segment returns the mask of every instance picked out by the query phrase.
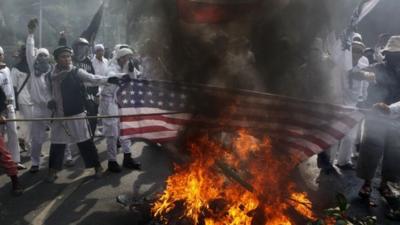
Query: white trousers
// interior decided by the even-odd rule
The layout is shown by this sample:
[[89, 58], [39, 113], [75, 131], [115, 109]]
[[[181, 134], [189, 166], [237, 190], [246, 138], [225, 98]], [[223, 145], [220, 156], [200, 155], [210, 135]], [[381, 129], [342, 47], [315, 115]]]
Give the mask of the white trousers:
[[[116, 161], [116, 158], [118, 153], [117, 149], [117, 145], [118, 137], [112, 136], [108, 136], [107, 138], [106, 136], [107, 149], [108, 161]], [[127, 139], [128, 140], [120, 140], [121, 146], [124, 154], [131, 153], [130, 149], [131, 145], [131, 140]]]
[[[24, 122], [20, 127], [20, 133], [19, 131], [20, 138], [21, 138], [29, 145], [31, 145], [31, 131], [32, 123], [30, 122]], [[33, 118], [33, 105], [28, 105], [20, 104], [19, 107], [19, 111], [21, 116], [26, 119]]]
[[[16, 122], [8, 122], [6, 123], [7, 137], [7, 146], [12, 156], [13, 161], [17, 163], [20, 163], [20, 150], [18, 138], [17, 127]], [[14, 107], [8, 107], [7, 119], [15, 119], [16, 115]]]
[[361, 140], [357, 140], [358, 136], [358, 133], [361, 126], [357, 125], [340, 141], [340, 145], [336, 156], [337, 158], [337, 164], [342, 166], [343, 165], [350, 163], [352, 163], [351, 158], [353, 155], [355, 151], [356, 143], [357, 145], [360, 141]]
[[[39, 166], [40, 162], [41, 150], [44, 142], [48, 139], [48, 134], [47, 136], [46, 130], [50, 125], [50, 121], [33, 121], [31, 127], [31, 135], [32, 139], [31, 156], [32, 166]], [[46, 106], [42, 106], [34, 105], [33, 107], [32, 114], [33, 118], [46, 118], [51, 117], [51, 113], [47, 108]]]

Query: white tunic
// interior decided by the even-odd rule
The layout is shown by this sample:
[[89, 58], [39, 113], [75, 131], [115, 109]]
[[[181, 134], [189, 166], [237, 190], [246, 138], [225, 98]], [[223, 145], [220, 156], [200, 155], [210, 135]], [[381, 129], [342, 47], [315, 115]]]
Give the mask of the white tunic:
[[108, 60], [103, 57], [102, 61], [99, 60], [95, 57], [93, 57], [91, 61], [96, 74], [104, 76], [106, 76], [107, 71], [109, 62], [108, 61]]
[[13, 85], [12, 81], [10, 77], [10, 71], [8, 67], [6, 67], [0, 70], [0, 85], [6, 96], [7, 100], [14, 102], [14, 92]]
[[[101, 115], [119, 115], [119, 108], [117, 102], [117, 92], [119, 88], [116, 84], [107, 84], [102, 87], [100, 96], [99, 113]], [[116, 137], [119, 136], [119, 118], [109, 118], [107, 119], [102, 119], [103, 127], [103, 136], [112, 136]], [[116, 76], [116, 75], [121, 76], [128, 73], [126, 68], [122, 68], [115, 62], [110, 64], [106, 75], [107, 77]]]
[[[13, 85], [17, 88], [16, 89], [15, 91], [19, 91], [21, 88], [28, 75], [27, 73], [21, 71], [14, 67], [11, 71], [11, 76]], [[27, 87], [27, 84], [25, 84], [25, 85], [18, 95], [18, 104], [28, 105], [32, 105], [31, 97], [29, 91]]]
[[[31, 102], [37, 107], [46, 108], [43, 110], [47, 111], [47, 104], [51, 99], [51, 94], [49, 85], [44, 73], [39, 76], [32, 74], [28, 82], [27, 87], [29, 91], [31, 98]], [[29, 34], [27, 38], [26, 45], [26, 55], [28, 64], [30, 71], [34, 71], [34, 65], [36, 58], [34, 47], [34, 38], [33, 34]]]
[[[348, 73], [347, 75], [346, 73], [346, 79], [344, 79], [345, 83], [343, 84], [345, 88], [344, 89], [346, 94], [345, 95], [345, 104], [351, 106], [356, 106], [357, 103], [366, 100], [367, 96], [367, 94], [368, 82], [366, 81], [352, 80], [352, 86], [350, 86], [349, 77]], [[359, 60], [357, 64], [352, 70], [354, 71], [358, 71], [365, 68], [369, 66], [369, 63], [367, 58], [363, 56], [359, 59]]]
[[[91, 138], [86, 120], [70, 120], [66, 121], [53, 121], [51, 129], [52, 129], [51, 136], [51, 142], [57, 144], [72, 144], [82, 142], [87, 140]], [[73, 69], [72, 64], [69, 69], [64, 71], [59, 72], [53, 71], [52, 76], [52, 92], [53, 98], [57, 103], [56, 117], [63, 117], [64, 115], [61, 89], [60, 86], [62, 81], [68, 73]], [[102, 85], [106, 84], [108, 79], [105, 77], [88, 73], [82, 69], [78, 69], [77, 76], [84, 82], [91, 83], [95, 85]], [[83, 112], [75, 115], [69, 117], [82, 117], [86, 116], [86, 112]]]

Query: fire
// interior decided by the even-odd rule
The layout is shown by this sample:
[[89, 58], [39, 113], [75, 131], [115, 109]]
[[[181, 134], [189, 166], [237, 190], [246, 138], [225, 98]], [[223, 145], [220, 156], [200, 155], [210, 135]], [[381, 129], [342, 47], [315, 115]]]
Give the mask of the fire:
[[265, 138], [261, 141], [254, 137], [246, 130], [241, 130], [231, 139], [229, 148], [220, 144], [222, 140], [216, 140], [205, 136], [193, 142], [189, 145], [192, 161], [182, 166], [175, 165], [174, 174], [168, 178], [165, 191], [154, 204], [152, 212], [163, 224], [177, 224], [177, 220], [182, 222], [178, 224], [209, 225], [290, 225], [296, 224], [290, 215], [290, 209], [309, 219], [315, 219], [312, 209], [312, 204], [307, 197], [307, 193], [295, 192], [295, 184], [290, 181], [290, 174], [297, 163], [298, 158], [274, 152], [269, 138]]

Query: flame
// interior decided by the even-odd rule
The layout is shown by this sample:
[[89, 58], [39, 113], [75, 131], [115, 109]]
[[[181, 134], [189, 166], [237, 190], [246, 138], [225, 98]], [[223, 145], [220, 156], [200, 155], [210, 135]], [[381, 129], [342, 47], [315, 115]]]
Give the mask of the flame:
[[[152, 212], [163, 224], [169, 224], [179, 220], [187, 220], [184, 224], [227, 225], [251, 225], [255, 224], [274, 225], [291, 225], [295, 224], [289, 213], [290, 207], [306, 218], [314, 220], [315, 216], [312, 211], [312, 204], [307, 197], [307, 193], [295, 192], [295, 184], [290, 181], [290, 174], [299, 159], [291, 155], [283, 154], [276, 154], [273, 150], [270, 139], [266, 137], [261, 141], [254, 137], [246, 130], [239, 130], [231, 142], [230, 148], [223, 147], [220, 140], [212, 139], [206, 135], [192, 142], [188, 147], [190, 149], [192, 161], [182, 166], [175, 165], [174, 174], [167, 179], [165, 191], [153, 205]], [[228, 168], [240, 177], [240, 181], [233, 179], [218, 167], [218, 162], [224, 162]]]

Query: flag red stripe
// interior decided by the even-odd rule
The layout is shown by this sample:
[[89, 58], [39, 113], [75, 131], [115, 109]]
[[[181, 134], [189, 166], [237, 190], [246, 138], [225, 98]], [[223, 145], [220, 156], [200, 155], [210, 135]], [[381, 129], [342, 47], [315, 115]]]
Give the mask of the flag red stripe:
[[131, 122], [145, 120], [159, 120], [172, 124], [181, 125], [185, 125], [188, 121], [189, 120], [182, 119], [172, 118], [160, 115], [153, 115], [151, 116], [142, 115], [138, 116], [122, 116], [120, 122]]

